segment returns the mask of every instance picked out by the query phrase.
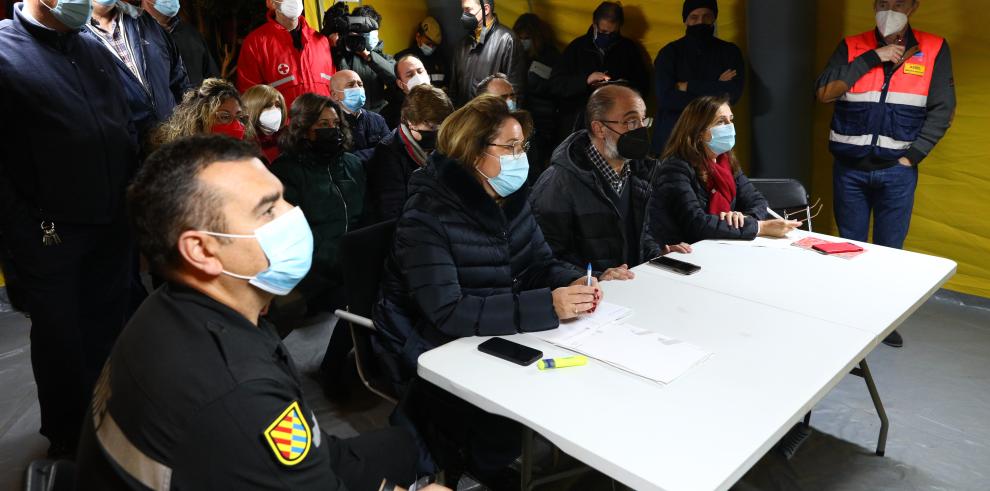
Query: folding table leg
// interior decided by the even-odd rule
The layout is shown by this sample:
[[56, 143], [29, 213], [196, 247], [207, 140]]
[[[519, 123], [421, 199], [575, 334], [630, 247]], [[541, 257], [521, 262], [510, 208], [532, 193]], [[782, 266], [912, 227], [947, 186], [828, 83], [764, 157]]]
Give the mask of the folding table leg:
[[859, 364], [859, 368], [853, 370], [853, 374], [860, 376], [864, 379], [873, 402], [881, 422], [881, 427], [876, 451], [876, 455], [881, 456], [885, 456], [885, 448], [889, 426], [889, 421], [885, 411], [874, 381], [867, 363], [864, 358]]
[[527, 491], [531, 488], [533, 467], [534, 451], [534, 433], [532, 429], [524, 426], [522, 432], [522, 450], [521, 457], [522, 463], [520, 475], [521, 479], [520, 486], [521, 491]]

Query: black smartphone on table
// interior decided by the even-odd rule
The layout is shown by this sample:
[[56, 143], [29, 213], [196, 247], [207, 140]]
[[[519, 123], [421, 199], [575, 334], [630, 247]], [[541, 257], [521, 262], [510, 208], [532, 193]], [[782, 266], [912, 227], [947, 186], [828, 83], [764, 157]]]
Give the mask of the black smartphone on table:
[[649, 261], [651, 265], [677, 273], [684, 275], [690, 275], [699, 271], [701, 267], [693, 264], [664, 256], [660, 256]]
[[541, 351], [501, 338], [495, 337], [485, 341], [478, 345], [478, 350], [482, 352], [523, 366], [527, 366], [542, 358], [543, 354]]

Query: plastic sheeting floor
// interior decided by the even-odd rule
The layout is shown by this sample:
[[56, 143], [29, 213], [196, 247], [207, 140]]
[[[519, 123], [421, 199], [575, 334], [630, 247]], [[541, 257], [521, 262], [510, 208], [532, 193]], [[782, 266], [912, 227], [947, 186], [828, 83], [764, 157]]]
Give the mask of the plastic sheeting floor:
[[[899, 328], [906, 341], [902, 350], [879, 346], [868, 359], [891, 423], [885, 458], [872, 455], [880, 425], [862, 379], [849, 375], [816, 407], [811, 418], [814, 431], [789, 462], [773, 450], [748, 473], [738, 487], [742, 489], [871, 490], [990, 490], [990, 310], [985, 299], [967, 307], [957, 295], [942, 292], [922, 307]], [[39, 417], [35, 386], [30, 366], [29, 321], [17, 313], [0, 313], [0, 489], [20, 489], [25, 467], [32, 459], [43, 457], [48, 443], [37, 433]], [[345, 437], [386, 424], [391, 407], [364, 391], [344, 408], [326, 400], [316, 381], [306, 376], [304, 389], [324, 431]], [[312, 373], [318, 366], [334, 320], [324, 319], [292, 333], [285, 341], [302, 371]], [[611, 481], [595, 473], [548, 487], [554, 489], [612, 489]], [[460, 489], [476, 488], [462, 481]]]

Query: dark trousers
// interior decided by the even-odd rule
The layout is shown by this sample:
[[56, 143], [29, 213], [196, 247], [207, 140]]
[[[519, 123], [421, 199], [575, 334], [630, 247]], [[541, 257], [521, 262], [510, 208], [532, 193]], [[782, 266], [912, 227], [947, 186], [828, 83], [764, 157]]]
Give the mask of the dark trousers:
[[42, 246], [42, 232], [37, 221], [17, 218], [8, 225], [4, 233], [26, 308], [32, 322], [30, 335], [32, 367], [37, 386], [41, 417], [41, 433], [51, 441], [75, 445], [94, 384], [118, 334], [126, 321], [132, 254], [131, 246], [123, 220], [111, 225], [75, 225], [56, 223], [56, 230], [62, 241], [60, 245]]
[[918, 168], [895, 165], [885, 169], [870, 171], [858, 170], [836, 162], [833, 169], [834, 207], [835, 217], [841, 237], [864, 242], [868, 239], [870, 219], [873, 215], [873, 243], [894, 248], [902, 248], [909, 229], [918, 177]]
[[383, 477], [404, 488], [416, 480], [415, 468], [418, 455], [412, 434], [404, 428], [389, 428], [362, 434], [356, 437], [345, 439], [329, 438], [330, 462], [334, 472], [349, 490], [379, 490]]
[[432, 459], [424, 455], [418, 470], [423, 474], [436, 471], [426, 466], [436, 466], [450, 474], [458, 474], [466, 470], [484, 482], [497, 476], [521, 454], [522, 425], [507, 418], [489, 413], [424, 380], [417, 377], [408, 387], [400, 403], [391, 417], [392, 424], [409, 427], [415, 432], [421, 449], [426, 449]]

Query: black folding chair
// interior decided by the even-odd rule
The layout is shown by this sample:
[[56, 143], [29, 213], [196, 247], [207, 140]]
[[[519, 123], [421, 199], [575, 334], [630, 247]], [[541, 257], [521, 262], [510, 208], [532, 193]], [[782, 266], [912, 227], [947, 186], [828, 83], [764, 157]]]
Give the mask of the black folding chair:
[[373, 352], [371, 338], [376, 329], [370, 319], [373, 307], [377, 301], [386, 258], [391, 251], [396, 224], [396, 220], [391, 220], [352, 231], [341, 238], [340, 248], [338, 253], [343, 275], [347, 284], [347, 310], [335, 310], [335, 315], [340, 319], [349, 323], [354, 349], [354, 356], [359, 377], [367, 389], [393, 404], [397, 403], [398, 397]]
[[75, 464], [68, 460], [59, 460], [55, 461], [44, 459], [39, 459], [30, 463], [26, 471], [24, 486], [24, 491], [72, 491], [76, 490]]
[[753, 178], [749, 180], [754, 186], [767, 200], [770, 208], [780, 215], [786, 218], [792, 218], [804, 221], [808, 231], [812, 231], [811, 218], [813, 218], [809, 197], [804, 187], [799, 181], [792, 179]]

